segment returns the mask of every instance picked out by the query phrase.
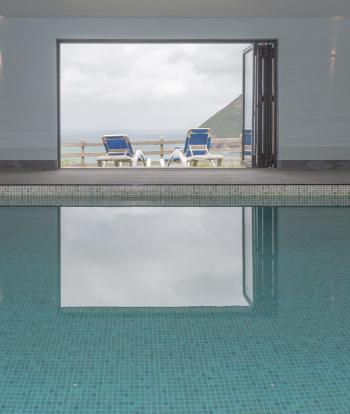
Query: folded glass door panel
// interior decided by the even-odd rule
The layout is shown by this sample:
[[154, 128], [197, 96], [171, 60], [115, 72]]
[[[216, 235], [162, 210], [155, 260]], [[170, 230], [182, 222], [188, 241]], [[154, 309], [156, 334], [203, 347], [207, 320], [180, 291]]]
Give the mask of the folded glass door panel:
[[276, 162], [276, 63], [276, 47], [274, 43], [256, 43], [243, 51], [243, 124], [242, 139], [243, 137], [242, 162], [249, 166], [265, 168], [274, 167]]

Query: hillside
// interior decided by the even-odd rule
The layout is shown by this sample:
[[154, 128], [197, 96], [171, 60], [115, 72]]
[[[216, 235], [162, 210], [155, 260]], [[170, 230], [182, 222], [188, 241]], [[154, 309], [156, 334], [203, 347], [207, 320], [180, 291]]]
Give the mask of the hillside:
[[242, 128], [242, 94], [235, 99], [225, 107], [216, 113], [201, 125], [200, 124], [200, 128], [211, 128], [215, 137], [237, 137], [241, 134]]

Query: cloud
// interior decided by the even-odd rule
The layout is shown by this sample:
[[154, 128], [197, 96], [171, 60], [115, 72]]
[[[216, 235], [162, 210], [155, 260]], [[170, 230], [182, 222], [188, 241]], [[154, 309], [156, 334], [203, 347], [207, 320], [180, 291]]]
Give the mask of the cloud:
[[231, 101], [241, 93], [241, 52], [244, 46], [233, 44], [63, 44], [61, 52], [62, 129], [98, 129], [103, 128], [160, 129], [186, 129], [200, 124]]
[[164, 81], [161, 83], [157, 84], [154, 88], [152, 92], [152, 98], [154, 99], [158, 99], [171, 98], [179, 96], [184, 96], [187, 91], [186, 84], [180, 80], [176, 80], [174, 81]]

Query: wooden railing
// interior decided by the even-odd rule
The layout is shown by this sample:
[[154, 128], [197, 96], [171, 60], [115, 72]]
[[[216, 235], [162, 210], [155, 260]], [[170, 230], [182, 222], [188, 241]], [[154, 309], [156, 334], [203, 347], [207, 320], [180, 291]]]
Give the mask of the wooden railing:
[[[61, 145], [61, 167], [90, 167], [97, 166], [97, 162], [87, 162], [87, 158], [97, 158], [97, 157], [105, 154], [103, 144], [98, 142], [89, 142], [83, 139], [77, 142], [63, 143]], [[135, 151], [138, 147], [142, 147], [142, 151], [145, 156], [156, 156], [161, 158], [172, 153], [175, 146], [183, 147], [184, 139], [167, 139], [161, 138], [158, 140], [149, 140], [145, 141], [135, 140], [131, 141]], [[212, 147], [210, 151], [213, 153], [219, 153], [224, 155], [224, 159], [229, 160], [231, 157], [225, 157], [225, 153], [234, 153], [241, 154], [242, 150], [242, 137], [234, 137], [232, 138], [214, 138], [212, 141]], [[62, 150], [64, 148], [79, 148], [78, 152], [66, 152]], [[148, 146], [159, 146], [159, 149], [143, 149]], [[87, 148], [98, 148], [102, 151], [87, 151]], [[80, 162], [75, 161], [74, 159], [80, 159]]]

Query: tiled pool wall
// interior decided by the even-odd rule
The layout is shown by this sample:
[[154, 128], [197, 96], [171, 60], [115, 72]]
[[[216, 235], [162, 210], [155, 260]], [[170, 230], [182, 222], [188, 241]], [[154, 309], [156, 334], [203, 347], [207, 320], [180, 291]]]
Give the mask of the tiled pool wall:
[[13, 185], [0, 185], [0, 205], [4, 206], [15, 205], [86, 206], [90, 205], [99, 206], [147, 205], [172, 206], [213, 206], [217, 205], [224, 206], [266, 205], [287, 206], [323, 205], [328, 206], [350, 206], [350, 185], [289, 185], [285, 184], [271, 185], [262, 185], [257, 185]]

